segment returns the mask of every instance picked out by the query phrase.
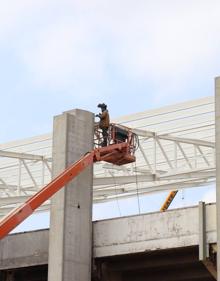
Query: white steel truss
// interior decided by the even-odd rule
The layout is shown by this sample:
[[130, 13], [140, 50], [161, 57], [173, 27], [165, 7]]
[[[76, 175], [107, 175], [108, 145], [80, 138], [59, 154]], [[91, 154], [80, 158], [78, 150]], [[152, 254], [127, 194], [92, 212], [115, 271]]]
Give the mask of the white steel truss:
[[[207, 186], [215, 181], [215, 172], [214, 99], [211, 97], [188, 102], [155, 110], [148, 111], [120, 118], [113, 121], [132, 128], [134, 132], [139, 136], [139, 147], [136, 153], [137, 159], [136, 163], [129, 164], [121, 167], [106, 163], [99, 163], [95, 164], [94, 173], [94, 186], [93, 191], [95, 203], [104, 202], [118, 198], [125, 198], [132, 197], [137, 195], [137, 184], [139, 195], [162, 191], [175, 190], [199, 186]], [[25, 201], [43, 186], [51, 180], [51, 169], [52, 157], [51, 148], [52, 144], [51, 135], [46, 135], [21, 141], [0, 145], [0, 216], [3, 216], [16, 206]], [[48, 210], [50, 202], [49, 201], [40, 207], [38, 211]]]

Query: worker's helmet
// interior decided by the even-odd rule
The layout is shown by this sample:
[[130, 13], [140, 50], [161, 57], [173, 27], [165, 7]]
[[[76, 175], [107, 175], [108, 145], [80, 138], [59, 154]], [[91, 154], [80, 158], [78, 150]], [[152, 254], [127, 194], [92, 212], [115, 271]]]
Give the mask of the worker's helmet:
[[97, 106], [97, 107], [106, 109], [107, 107], [108, 106], [104, 103], [101, 104], [100, 102]]

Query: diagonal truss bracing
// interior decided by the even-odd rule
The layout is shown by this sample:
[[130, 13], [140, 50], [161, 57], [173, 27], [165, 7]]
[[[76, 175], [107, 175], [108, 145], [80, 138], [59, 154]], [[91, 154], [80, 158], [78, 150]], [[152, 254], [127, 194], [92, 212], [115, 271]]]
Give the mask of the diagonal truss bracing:
[[[94, 170], [94, 203], [106, 202], [118, 198], [129, 198], [137, 195], [137, 190], [136, 183], [138, 182], [139, 195], [162, 191], [183, 189], [192, 187], [209, 185], [215, 181], [215, 169], [214, 100], [211, 96], [203, 99], [192, 101], [154, 110], [139, 113], [119, 118], [113, 121], [132, 128], [139, 137], [139, 148], [136, 153], [137, 159], [137, 163], [119, 167], [105, 163], [96, 164]], [[0, 216], [4, 215], [17, 205], [25, 201], [51, 179], [52, 145], [51, 134], [1, 145], [0, 146]], [[43, 211], [49, 208], [49, 200], [37, 211]]]

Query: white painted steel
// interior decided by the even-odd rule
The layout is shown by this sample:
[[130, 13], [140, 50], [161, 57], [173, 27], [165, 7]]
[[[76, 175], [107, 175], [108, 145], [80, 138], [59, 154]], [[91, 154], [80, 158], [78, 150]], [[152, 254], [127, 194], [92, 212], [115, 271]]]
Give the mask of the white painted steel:
[[[187, 102], [158, 109], [134, 114], [113, 120], [114, 123], [118, 123], [133, 128], [134, 132], [139, 135], [140, 147], [136, 153], [137, 159], [136, 164], [129, 164], [125, 166], [118, 167], [107, 163], [96, 163], [94, 169], [94, 203], [105, 202], [119, 198], [126, 198], [136, 196], [137, 192], [136, 181], [138, 182], [139, 195], [173, 189], [179, 189], [207, 185], [215, 182], [215, 134], [214, 97], [209, 97], [201, 99]], [[0, 216], [5, 215], [8, 211], [16, 206], [32, 195], [51, 179], [51, 151], [52, 143], [51, 134], [49, 134], [22, 140], [8, 143], [0, 145]], [[43, 205], [39, 210], [46, 209]]]

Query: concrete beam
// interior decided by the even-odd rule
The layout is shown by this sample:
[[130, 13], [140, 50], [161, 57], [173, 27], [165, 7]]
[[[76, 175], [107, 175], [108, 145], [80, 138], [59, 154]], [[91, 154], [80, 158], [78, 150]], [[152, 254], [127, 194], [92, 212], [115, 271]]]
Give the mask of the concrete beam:
[[[56, 194], [52, 199], [51, 216], [51, 222], [49, 239], [49, 262], [48, 281], [91, 281], [92, 241], [92, 193], [93, 167], [89, 167], [70, 183]], [[87, 152], [92, 150], [93, 144], [94, 117], [92, 113], [77, 109], [55, 117], [54, 122], [53, 145], [53, 177], [59, 174], [68, 166], [78, 160]]]
[[[94, 223], [94, 257], [100, 257], [139, 253], [148, 251], [169, 249], [188, 246], [199, 245], [199, 207], [182, 208], [165, 212], [158, 212], [142, 215], [100, 221]], [[214, 203], [209, 205], [206, 205], [206, 215], [207, 219], [206, 224], [206, 238], [207, 243], [216, 243], [216, 228], [215, 213], [216, 211]]]
[[[189, 207], [184, 209], [169, 210], [166, 212], [159, 212], [141, 215], [98, 221], [93, 223], [94, 234], [93, 253], [94, 258], [104, 259], [106, 257], [112, 258], [116, 256], [138, 254], [150, 253], [154, 251], [161, 251], [176, 248], [175, 249], [199, 245], [199, 212], [198, 207]], [[47, 264], [48, 242], [49, 244], [48, 234], [48, 230], [42, 230], [26, 233], [21, 233], [10, 235], [0, 241], [0, 269], [7, 269], [28, 266], [33, 266], [38, 264]], [[208, 244], [216, 243], [216, 220], [215, 215], [216, 211], [215, 204], [208, 204], [206, 207], [206, 238]], [[161, 265], [168, 266], [171, 259], [156, 259]], [[144, 266], [153, 267], [156, 261], [151, 258]], [[188, 262], [181, 253], [181, 261]], [[175, 257], [176, 263], [182, 262]], [[139, 261], [138, 266], [144, 263]], [[111, 269], [117, 270], [115, 267]]]
[[23, 233], [19, 234], [15, 234], [9, 235], [0, 241], [0, 270], [4, 270], [9, 269], [27, 267], [32, 266], [43, 265], [48, 263], [48, 255], [49, 233], [47, 229], [46, 230], [42, 230]]

